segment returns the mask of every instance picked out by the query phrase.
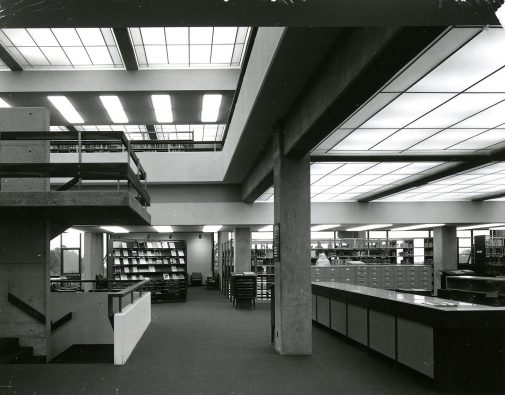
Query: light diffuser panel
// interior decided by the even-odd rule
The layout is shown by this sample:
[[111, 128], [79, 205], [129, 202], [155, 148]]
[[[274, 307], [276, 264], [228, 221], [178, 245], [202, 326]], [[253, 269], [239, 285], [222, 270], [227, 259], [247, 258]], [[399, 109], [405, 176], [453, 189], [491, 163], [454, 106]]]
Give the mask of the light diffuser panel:
[[376, 144], [380, 142], [385, 139], [396, 131], [396, 129], [358, 129], [353, 131], [346, 137], [340, 142], [332, 148], [332, 151], [351, 151], [368, 150]]
[[453, 128], [444, 130], [417, 144], [409, 148], [409, 150], [443, 150], [460, 142], [461, 141], [474, 136], [485, 131], [485, 129], [478, 130], [474, 129], [451, 129]]
[[151, 95], [151, 98], [154, 109], [157, 122], [162, 123], [169, 123], [173, 122], [172, 105], [171, 99], [170, 95]]
[[219, 114], [222, 99], [222, 95], [218, 94], [204, 94], [202, 100], [201, 121], [205, 123], [212, 123], [217, 121]]
[[428, 138], [439, 131], [440, 129], [409, 129], [403, 129], [399, 131], [380, 143], [371, 148], [372, 150], [381, 151], [400, 151], [405, 150], [419, 142], [423, 140]]
[[466, 150], [472, 150], [483, 149], [492, 145], [505, 141], [505, 129], [494, 129], [475, 136], [467, 140], [455, 145], [450, 147], [449, 149], [459, 150], [457, 149]]
[[119, 97], [115, 96], [101, 96], [99, 97], [109, 116], [112, 122], [117, 123], [128, 123], [129, 121], [124, 110]]
[[84, 123], [84, 121], [71, 102], [64, 96], [48, 96], [48, 98], [53, 105], [70, 124]]

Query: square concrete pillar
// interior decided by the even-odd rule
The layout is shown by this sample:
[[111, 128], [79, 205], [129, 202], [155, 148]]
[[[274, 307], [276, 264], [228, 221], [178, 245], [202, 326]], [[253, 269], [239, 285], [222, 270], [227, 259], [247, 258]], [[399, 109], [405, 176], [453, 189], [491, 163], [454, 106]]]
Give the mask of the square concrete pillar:
[[282, 355], [306, 355], [312, 353], [311, 291], [310, 270], [310, 162], [309, 155], [293, 158], [284, 155], [282, 133], [277, 131], [274, 137], [274, 222], [280, 226], [280, 261], [275, 263], [275, 332], [274, 337], [276, 350]]
[[[0, 222], [0, 337], [18, 337], [21, 345], [33, 347], [35, 355], [47, 355], [50, 339], [50, 325], [48, 315], [50, 233], [50, 222], [43, 217], [23, 216], [18, 214], [14, 216], [4, 216]], [[44, 108], [1, 108], [0, 113], [0, 131], [49, 131], [49, 112]], [[50, 161], [49, 142], [45, 141], [4, 141], [0, 142], [0, 163], [44, 163]], [[34, 178], [16, 179], [2, 178], [0, 184], [0, 192], [44, 192], [49, 190], [49, 180], [44, 178]], [[40, 322], [19, 309], [7, 300], [8, 292], [46, 317], [45, 322]]]
[[219, 287], [222, 291], [223, 271], [223, 243], [229, 241], [229, 233], [224, 231], [220, 231], [219, 233], [218, 231], [218, 268], [220, 287]]
[[441, 287], [441, 277], [440, 270], [457, 270], [458, 251], [457, 244], [457, 235], [455, 226], [434, 227], [433, 234], [433, 249], [434, 257], [433, 261], [434, 283], [434, 289], [436, 293]]
[[234, 232], [235, 246], [235, 272], [246, 272], [251, 270], [251, 232], [250, 228], [235, 228]]
[[98, 233], [84, 232], [83, 249], [83, 256], [81, 272], [81, 276], [82, 280], [95, 280], [97, 274], [105, 275], [104, 268], [103, 233]]

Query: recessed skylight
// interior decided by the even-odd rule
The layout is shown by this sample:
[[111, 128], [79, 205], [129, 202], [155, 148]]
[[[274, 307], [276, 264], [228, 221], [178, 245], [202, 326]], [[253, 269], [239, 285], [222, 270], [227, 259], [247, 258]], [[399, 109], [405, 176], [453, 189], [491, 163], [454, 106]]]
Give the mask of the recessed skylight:
[[155, 112], [157, 122], [162, 123], [173, 123], [172, 104], [170, 95], [151, 95], [152, 102]]
[[222, 227], [222, 225], [206, 225], [202, 227], [202, 232], [207, 232], [211, 233], [218, 232]]
[[414, 225], [402, 227], [391, 229], [393, 231], [405, 231], [423, 229], [430, 229], [432, 228], [444, 226], [446, 224], [417, 224], [419, 225]]
[[11, 107], [9, 103], [7, 103], [4, 99], [0, 98], [0, 108], [7, 108]]
[[363, 231], [377, 229], [385, 228], [390, 227], [393, 225], [391, 224], [369, 224], [371, 225], [366, 225], [352, 228], [348, 228], [347, 231]]
[[245, 27], [144, 27], [140, 28], [129, 28], [130, 34], [138, 62], [140, 68], [204, 68], [241, 67], [245, 48], [249, 33], [249, 28]]
[[100, 96], [100, 99], [108, 114], [112, 122], [117, 123], [128, 123], [129, 121], [124, 110], [120, 100], [118, 96]]
[[48, 96], [48, 98], [54, 106], [61, 114], [70, 124], [75, 124], [84, 123], [84, 121], [80, 114], [77, 111], [73, 105], [68, 99], [67, 97], [63, 96]]
[[268, 225], [263, 227], [257, 230], [260, 232], [272, 232], [273, 230], [273, 225]]
[[121, 58], [112, 29], [108, 28], [38, 28], [29, 29], [17, 28], [15, 29], [0, 29], [0, 42], [10, 53], [26, 70], [45, 69], [111, 69], [124, 67]]
[[331, 229], [341, 226], [338, 224], [333, 224], [328, 225], [329, 224], [325, 225], [319, 225], [313, 226], [311, 227], [311, 231], [321, 231], [329, 229]]
[[205, 123], [212, 123], [216, 122], [218, 118], [221, 105], [222, 98], [222, 94], [204, 94], [202, 100], [201, 121]]
[[101, 229], [111, 233], [129, 233], [129, 230], [119, 226], [101, 226]]
[[173, 231], [173, 227], [171, 226], [153, 226], [153, 227], [157, 232], [162, 233], [172, 233]]

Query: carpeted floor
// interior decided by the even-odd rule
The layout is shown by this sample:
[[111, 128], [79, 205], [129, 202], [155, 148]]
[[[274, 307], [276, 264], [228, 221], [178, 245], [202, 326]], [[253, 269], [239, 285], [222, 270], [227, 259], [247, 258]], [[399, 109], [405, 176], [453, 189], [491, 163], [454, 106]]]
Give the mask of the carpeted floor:
[[270, 345], [270, 317], [269, 304], [258, 303], [256, 310], [235, 309], [219, 291], [207, 290], [203, 288], [189, 288], [187, 303], [156, 304], [152, 306], [152, 323], [125, 366], [119, 367], [107, 364], [0, 365], [0, 394], [133, 394], [137, 395], [158, 394], [291, 394], [424, 394], [435, 393], [427, 380], [397, 367], [389, 361], [381, 359], [318, 328], [313, 329], [313, 356], [285, 357], [276, 353]]

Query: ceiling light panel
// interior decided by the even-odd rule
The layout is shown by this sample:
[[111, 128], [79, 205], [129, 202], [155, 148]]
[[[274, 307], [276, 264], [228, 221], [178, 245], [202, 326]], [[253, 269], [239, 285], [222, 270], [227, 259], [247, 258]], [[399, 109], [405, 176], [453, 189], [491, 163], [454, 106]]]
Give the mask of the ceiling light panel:
[[392, 226], [392, 224], [369, 224], [371, 225], [367, 225], [356, 227], [345, 229], [348, 231], [363, 231], [376, 229], [387, 228]]
[[327, 224], [325, 225], [316, 225], [311, 227], [311, 231], [321, 231], [329, 229], [333, 229], [340, 226], [339, 224]]
[[157, 232], [162, 233], [172, 233], [173, 231], [173, 227], [171, 226], [153, 226], [153, 227]]
[[245, 48], [249, 35], [250, 28], [245, 27], [143, 27], [141, 28], [129, 28], [130, 34], [138, 62], [140, 68], [234, 68], [241, 67]]
[[49, 100], [53, 105], [67, 121], [71, 124], [75, 124], [84, 123], [84, 121], [80, 114], [77, 111], [73, 105], [68, 99], [67, 97], [63, 96], [48, 96]]
[[169, 125], [154, 125], [159, 140], [192, 140], [196, 142], [222, 142], [224, 132], [226, 125], [224, 124], [173, 124]]
[[162, 123], [169, 123], [173, 122], [172, 105], [171, 99], [170, 95], [151, 95], [151, 99], [154, 109], [157, 121], [157, 122]]
[[340, 142], [332, 148], [332, 151], [361, 151], [368, 150], [372, 147], [388, 137], [398, 129], [358, 129], [353, 131], [346, 137]]
[[112, 122], [117, 123], [128, 123], [129, 121], [124, 110], [121, 102], [118, 96], [99, 96], [100, 100], [107, 112]]
[[404, 231], [422, 229], [432, 229], [432, 228], [444, 226], [446, 224], [417, 224], [419, 225], [414, 225], [401, 227], [392, 229], [390, 230], [394, 231]]
[[372, 150], [377, 151], [400, 151], [405, 150], [421, 141], [427, 139], [436, 133], [441, 129], [403, 129], [392, 135], [380, 143], [372, 147]]
[[216, 122], [218, 118], [222, 100], [222, 95], [218, 94], [204, 94], [202, 100], [201, 121], [205, 123], [212, 123]]
[[505, 35], [502, 28], [492, 28], [484, 29], [465, 45], [455, 52], [430, 73], [409, 89], [412, 92], [457, 92], [465, 90], [505, 65], [505, 55], [503, 49], [505, 46]]
[[25, 29], [20, 28], [16, 29], [0, 29], [0, 42], [19, 63], [27, 70], [48, 69], [120, 69], [124, 67], [114, 35], [111, 28], [43, 28]]
[[491, 146], [505, 141], [505, 129], [493, 129], [477, 135], [450, 147], [449, 149], [454, 150], [472, 150], [472, 151], [486, 148]]
[[409, 148], [409, 150], [424, 150], [428, 151], [433, 150], [444, 150], [478, 134], [482, 133], [487, 129], [454, 129], [450, 128], [442, 131], [428, 138]]
[[7, 108], [11, 107], [9, 103], [4, 100], [5, 99], [0, 98], [0, 108]]

